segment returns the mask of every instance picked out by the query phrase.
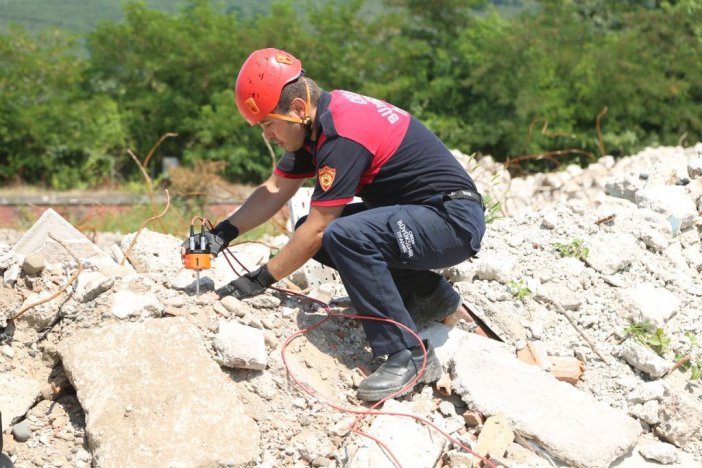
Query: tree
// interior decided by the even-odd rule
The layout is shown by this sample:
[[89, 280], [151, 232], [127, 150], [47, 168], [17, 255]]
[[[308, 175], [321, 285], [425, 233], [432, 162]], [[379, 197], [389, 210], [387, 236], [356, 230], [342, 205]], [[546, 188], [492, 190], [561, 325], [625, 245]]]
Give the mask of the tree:
[[21, 28], [11, 28], [7, 34], [0, 35], [0, 55], [4, 59], [0, 71], [0, 181], [39, 183], [59, 189], [95, 185], [103, 182], [111, 176], [112, 156], [124, 147], [127, 136], [116, 105], [109, 97], [90, 93], [85, 86], [85, 62], [76, 53], [74, 38], [58, 31], [47, 31], [34, 40]]

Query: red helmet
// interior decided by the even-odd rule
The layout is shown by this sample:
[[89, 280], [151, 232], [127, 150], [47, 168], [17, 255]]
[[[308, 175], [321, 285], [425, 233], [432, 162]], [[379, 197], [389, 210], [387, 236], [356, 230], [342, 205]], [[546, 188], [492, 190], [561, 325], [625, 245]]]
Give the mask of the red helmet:
[[238, 75], [235, 88], [236, 104], [241, 115], [252, 125], [258, 124], [261, 120], [274, 110], [278, 103], [283, 87], [300, 76], [302, 72], [302, 66], [301, 61], [285, 51], [273, 48], [269, 48], [254, 51], [243, 64]]

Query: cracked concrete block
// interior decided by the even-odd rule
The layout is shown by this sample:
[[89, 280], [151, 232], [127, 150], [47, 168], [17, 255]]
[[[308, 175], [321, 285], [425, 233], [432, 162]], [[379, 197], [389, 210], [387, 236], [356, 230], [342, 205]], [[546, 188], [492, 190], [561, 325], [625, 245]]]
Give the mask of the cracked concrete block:
[[116, 318], [125, 319], [144, 316], [145, 317], [162, 315], [163, 305], [153, 293], [148, 293], [135, 292], [127, 290], [121, 290], [112, 295], [112, 301], [111, 312]]
[[[422, 424], [411, 418], [391, 416], [377, 416], [367, 433], [381, 441], [387, 446], [398, 459], [401, 466], [426, 467], [434, 466], [438, 460], [445, 442], [444, 437], [437, 437], [430, 427]], [[345, 467], [350, 468], [390, 468], [396, 466], [392, 460], [376, 442], [364, 437], [360, 442], [360, 446], [354, 457]], [[387, 400], [380, 411], [409, 414], [416, 414], [411, 405], [393, 400]]]
[[681, 302], [677, 295], [664, 288], [657, 287], [650, 283], [643, 283], [630, 288], [625, 289], [622, 293], [622, 300], [627, 306], [627, 310], [632, 311], [630, 317], [634, 322], [638, 323], [649, 322], [661, 327], [677, 312]]
[[640, 251], [636, 243], [636, 239], [633, 235], [626, 233], [617, 233], [615, 234], [599, 234], [588, 239], [585, 243], [589, 250], [588, 255], [585, 259], [586, 263], [597, 271], [606, 275], [611, 275], [628, 267], [635, 259], [639, 257]]
[[673, 364], [659, 356], [653, 350], [632, 339], [628, 339], [619, 348], [617, 354], [633, 367], [641, 371], [654, 378], [659, 378], [666, 374]]
[[129, 233], [120, 240], [120, 247], [123, 253], [134, 268], [138, 273], [159, 272], [169, 274], [175, 274], [183, 268], [180, 253], [183, 240], [167, 234], [160, 233], [144, 228], [141, 232]]
[[609, 467], [613, 461], [629, 451], [636, 443], [641, 432], [640, 424], [622, 412], [598, 401], [570, 385], [559, 381], [536, 367], [523, 363], [489, 339], [470, 333], [463, 341], [454, 355], [454, 389], [470, 407], [483, 414], [492, 415], [503, 412], [514, 431], [537, 441], [555, 457], [577, 467]]
[[237, 322], [220, 322], [218, 333], [214, 336], [213, 344], [215, 349], [218, 353], [218, 362], [226, 367], [237, 368], [245, 368], [259, 370], [265, 369], [267, 365], [267, 355], [265, 346], [264, 335], [262, 330], [241, 324]]
[[99, 272], [88, 271], [84, 271], [77, 277], [76, 284], [76, 296], [80, 302], [84, 303], [92, 301], [100, 295], [110, 289], [114, 285], [115, 279], [112, 277], [108, 277]]
[[78, 332], [61, 342], [59, 352], [67, 375], [86, 414], [86, 432], [95, 467], [133, 466], [241, 466], [253, 463], [259, 452], [260, 433], [257, 425], [245, 412], [235, 384], [210, 357], [198, 329], [183, 318], [149, 319], [140, 323], [121, 323]]
[[64, 243], [77, 258], [85, 265], [99, 267], [115, 264], [114, 260], [105, 252], [94, 244], [83, 234], [52, 209], [47, 209], [36, 222], [20, 239], [10, 251], [25, 257], [33, 253], [42, 254], [47, 264], [74, 262], [73, 256], [60, 244], [49, 237], [50, 235]]
[[2, 422], [3, 426], [0, 430], [0, 433], [24, 416], [40, 395], [40, 384], [36, 380], [8, 372], [0, 373], [0, 411], [2, 414]]

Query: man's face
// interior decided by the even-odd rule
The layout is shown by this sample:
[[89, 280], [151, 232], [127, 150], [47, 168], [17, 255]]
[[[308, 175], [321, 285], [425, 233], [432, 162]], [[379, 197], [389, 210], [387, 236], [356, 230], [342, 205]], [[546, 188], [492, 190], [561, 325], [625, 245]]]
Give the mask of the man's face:
[[275, 143], [287, 151], [292, 152], [296, 151], [303, 146], [305, 138], [305, 127], [301, 124], [274, 118], [268, 117], [262, 120], [260, 124], [266, 139]]

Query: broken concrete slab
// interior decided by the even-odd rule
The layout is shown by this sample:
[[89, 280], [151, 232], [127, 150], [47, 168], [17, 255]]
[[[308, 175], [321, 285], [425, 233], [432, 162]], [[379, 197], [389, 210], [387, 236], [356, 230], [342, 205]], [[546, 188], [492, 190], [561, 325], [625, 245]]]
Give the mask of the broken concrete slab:
[[527, 330], [514, 318], [514, 314], [508, 309], [509, 304], [505, 303], [496, 303], [485, 300], [479, 292], [471, 282], [459, 282], [454, 285], [461, 295], [465, 306], [479, 319], [496, 335], [504, 342], [513, 345], [520, 341], [526, 340], [527, 336]]
[[568, 384], [559, 381], [534, 366], [523, 363], [489, 339], [470, 334], [463, 341], [454, 356], [454, 389], [471, 408], [488, 415], [504, 413], [514, 430], [540, 442], [554, 457], [579, 467], [605, 467], [630, 450], [635, 444], [641, 432], [640, 424], [625, 414], [598, 401]]
[[66, 373], [77, 392], [78, 398], [86, 414], [86, 431], [95, 466], [180, 466], [184, 463], [194, 466], [232, 465], [252, 462], [259, 452], [259, 430], [255, 422], [245, 414], [234, 383], [224, 375], [209, 355], [197, 329], [182, 318], [150, 319], [140, 323], [116, 324], [97, 329], [82, 331], [64, 340], [58, 348]]
[[702, 433], [702, 407], [693, 400], [681, 395], [672, 395], [661, 401], [661, 409], [658, 414], [660, 421], [654, 432], [661, 438], [679, 447], [684, 447], [694, 440], [699, 440], [700, 433]]
[[[449, 326], [438, 322], [434, 322], [427, 328], [419, 331], [420, 338], [428, 339], [435, 351], [437, 357], [445, 370], [449, 369], [453, 362], [454, 354], [460, 345], [464, 337], [470, 333], [457, 327]], [[495, 343], [503, 348], [505, 351], [510, 352], [513, 348], [512, 346], [495, 341]]]
[[156, 317], [162, 314], [164, 307], [155, 294], [148, 292], [135, 292], [127, 290], [119, 290], [112, 297], [111, 313], [116, 317], [122, 319], [126, 319], [138, 317]]
[[677, 295], [664, 288], [658, 287], [651, 283], [643, 283], [630, 288], [625, 289], [622, 293], [622, 300], [628, 305], [627, 310], [631, 310], [629, 318], [636, 323], [640, 323], [649, 322], [662, 328], [668, 320], [677, 312], [681, 302]]
[[[421, 424], [411, 417], [387, 416], [382, 415], [376, 417], [367, 433], [381, 441], [389, 448], [402, 466], [426, 467], [435, 466], [440, 455], [446, 439], [428, 426]], [[374, 441], [367, 438], [363, 438], [355, 455], [346, 466], [346, 468], [380, 468], [396, 466], [391, 457]], [[394, 400], [387, 400], [380, 411], [405, 414], [416, 414], [412, 405]]]
[[677, 234], [681, 230], [685, 229], [693, 225], [698, 215], [697, 210], [694, 203], [689, 196], [685, 187], [676, 185], [669, 186], [659, 186], [647, 187], [637, 192], [635, 196], [635, 201], [639, 207], [648, 208], [652, 210], [663, 214], [669, 221], [673, 227], [673, 232]]
[[79, 302], [84, 303], [92, 301], [100, 295], [113, 287], [115, 281], [114, 277], [110, 277], [106, 276], [100, 272], [92, 271], [84, 271], [77, 277], [76, 284], [76, 297]]
[[657, 354], [653, 350], [633, 339], [626, 339], [617, 350], [617, 354], [625, 360], [628, 364], [653, 378], [659, 378], [666, 374], [673, 364]]
[[627, 267], [639, 256], [640, 250], [637, 245], [636, 239], [633, 235], [626, 233], [598, 233], [587, 240], [586, 245], [589, 249], [587, 257], [584, 259], [585, 263], [600, 273], [607, 275], [612, 275]]
[[614, 468], [658, 468], [665, 466], [671, 468], [700, 468], [700, 463], [693, 456], [669, 444], [644, 436], [633, 450], [615, 462], [612, 466]]
[[131, 233], [121, 238], [120, 247], [127, 259], [138, 273], [159, 272], [169, 274], [175, 274], [182, 269], [182, 262], [180, 258], [180, 249], [183, 239], [179, 239], [174, 236], [160, 233], [145, 228], [140, 232]]
[[2, 413], [2, 422], [3, 426], [0, 430], [1, 434], [5, 429], [24, 416], [40, 395], [40, 384], [36, 380], [10, 373], [0, 373], [0, 413]]
[[213, 340], [213, 345], [218, 354], [218, 361], [221, 365], [232, 368], [245, 368], [257, 370], [262, 370], [266, 368], [267, 364], [267, 356], [263, 331], [237, 322], [228, 322], [222, 321], [219, 325], [219, 330]]
[[[501, 459], [509, 446], [514, 441], [514, 434], [505, 416], [501, 412], [488, 418], [485, 423], [478, 437], [475, 452], [482, 457], [496, 458]], [[472, 466], [480, 466], [480, 460], [477, 456], [473, 458]]]
[[[20, 310], [26, 310], [19, 319], [25, 322], [31, 327], [37, 330], [42, 330], [49, 326], [57, 320], [61, 312], [61, 305], [66, 301], [66, 296], [62, 294], [50, 300], [47, 299], [55, 294], [51, 291], [42, 291], [37, 293], [33, 293], [24, 300]], [[28, 307], [33, 304], [39, 304], [33, 307]], [[41, 301], [47, 300], [45, 303]]]
[[678, 450], [674, 445], [663, 442], [655, 442], [640, 446], [638, 451], [641, 455], [648, 460], [652, 460], [660, 463], [666, 465], [677, 463], [679, 458], [678, 455]]
[[[47, 209], [36, 222], [20, 239], [10, 251], [24, 257], [33, 253], [40, 253], [47, 263], [67, 263], [75, 261], [71, 253], [77, 257], [86, 266], [93, 266], [97, 268], [108, 265], [115, 265], [114, 260], [105, 252], [96, 246], [83, 234], [52, 209]], [[70, 253], [56, 241], [52, 240], [49, 235], [63, 242], [71, 251]]]

